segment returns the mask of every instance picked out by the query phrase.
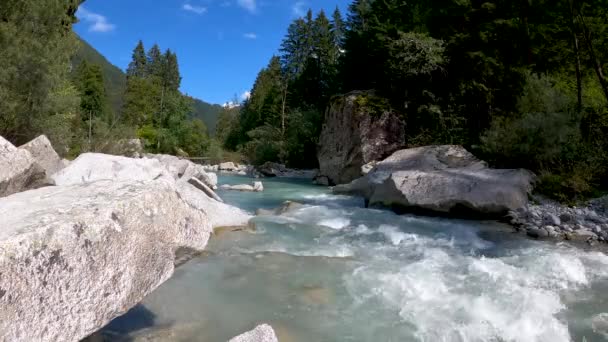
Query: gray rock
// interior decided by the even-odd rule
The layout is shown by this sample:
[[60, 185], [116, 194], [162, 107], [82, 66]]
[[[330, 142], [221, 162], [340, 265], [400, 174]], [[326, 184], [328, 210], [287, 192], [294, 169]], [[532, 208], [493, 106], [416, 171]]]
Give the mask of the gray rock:
[[551, 225], [558, 226], [562, 223], [561, 222], [560, 218], [555, 215], [551, 213], [545, 213], [543, 216], [543, 223], [547, 225]]
[[188, 183], [192, 185], [203, 192], [204, 194], [213, 199], [219, 202], [223, 203], [223, 200], [210, 188], [204, 183], [198, 179], [193, 177], [188, 180]]
[[527, 235], [534, 238], [544, 238], [549, 237], [549, 232], [543, 229], [539, 228], [532, 228], [527, 231]]
[[263, 324], [258, 326], [254, 329], [248, 332], [244, 333], [229, 340], [228, 342], [278, 342], [278, 339], [273, 329], [269, 324]]
[[313, 183], [317, 185], [325, 186], [329, 186], [330, 184], [329, 178], [326, 176], [321, 176], [323, 175], [319, 176], [318, 176], [313, 179]]
[[18, 148], [29, 151], [37, 164], [44, 171], [47, 178], [59, 171], [65, 166], [62, 160], [53, 148], [51, 143], [45, 135], [42, 135]]
[[583, 240], [585, 241], [589, 239], [593, 239], [597, 238], [597, 235], [593, 232], [589, 230], [585, 229], [581, 229], [574, 231], [572, 234], [575, 240]]
[[178, 179], [184, 175], [189, 166], [193, 163], [186, 159], [182, 159], [178, 157], [172, 155], [156, 154], [144, 154], [145, 158], [158, 160], [169, 172], [173, 177], [174, 179]]
[[436, 171], [400, 171], [394, 172], [382, 183], [375, 186], [369, 200], [370, 205], [377, 204], [388, 206], [413, 207], [448, 213], [464, 209], [478, 213], [498, 215], [525, 205], [527, 201], [528, 186], [524, 185], [525, 179], [529, 177], [527, 173], [516, 170], [465, 170]]
[[[254, 185], [244, 184], [232, 185], [225, 184], [220, 186], [220, 189], [225, 190], [241, 191], [246, 192], [258, 192], [263, 191], [263, 186], [260, 186], [262, 182], [256, 182], [255, 181]], [[259, 183], [257, 187], [255, 185], [257, 183]]]
[[239, 208], [220, 202], [211, 198], [190, 183], [181, 181], [177, 183], [177, 190], [182, 199], [195, 208], [206, 213], [212, 227], [214, 228], [241, 226], [247, 225], [252, 216]]
[[605, 338], [608, 339], [608, 313], [600, 313], [592, 318], [592, 328], [594, 332], [601, 335]]
[[187, 180], [194, 178], [198, 179], [212, 189], [217, 189], [217, 185], [218, 181], [216, 174], [211, 172], [206, 172], [203, 166], [193, 163], [188, 161], [188, 164], [181, 178]]
[[225, 162], [219, 164], [218, 169], [221, 171], [233, 171], [237, 170], [237, 166], [232, 162]]
[[93, 182], [101, 180], [126, 181], [148, 181], [162, 179], [166, 180], [170, 182], [174, 182], [174, 178], [164, 166], [157, 159], [138, 159], [95, 153], [86, 153], [81, 155], [68, 166], [51, 177], [54, 183], [58, 186], [79, 184]]
[[259, 181], [255, 181], [254, 183], [253, 181], [253, 188], [255, 192], [260, 192], [264, 191], [263, 183]]
[[0, 197], [7, 196], [28, 189], [45, 178], [44, 170], [35, 163], [35, 160], [30, 152], [24, 149], [18, 149], [9, 142], [0, 136]]
[[[459, 211], [498, 216], [526, 206], [528, 202], [528, 195], [532, 188], [535, 177], [531, 172], [521, 169], [489, 169], [485, 163], [476, 158], [462, 147], [453, 145], [443, 145], [441, 146], [428, 146], [397, 151], [393, 155], [378, 163], [371, 173], [348, 184], [339, 185], [333, 188], [334, 193], [359, 195], [366, 198], [370, 205], [381, 205], [400, 208], [421, 208], [443, 213], [451, 213]], [[534, 224], [541, 224], [540, 220]]]
[[562, 222], [567, 223], [571, 222], [573, 220], [573, 216], [569, 213], [562, 213], [559, 217], [559, 218]]
[[340, 184], [347, 183], [363, 175], [361, 170], [363, 165], [384, 158], [405, 145], [405, 125], [400, 115], [389, 108], [379, 110], [377, 106], [369, 106], [367, 102], [382, 100], [371, 93], [359, 91], [336, 97], [330, 103], [325, 116], [325, 120], [319, 140], [318, 158], [320, 166], [320, 174], [328, 177], [332, 184]]
[[143, 182], [104, 181], [68, 186], [47, 187], [16, 194], [0, 199], [0, 264], [0, 341], [78, 341], [96, 331], [135, 305], [172, 275], [176, 250], [183, 249], [203, 250], [211, 232], [210, 222], [204, 213], [189, 206], [179, 197], [173, 184], [162, 180]]

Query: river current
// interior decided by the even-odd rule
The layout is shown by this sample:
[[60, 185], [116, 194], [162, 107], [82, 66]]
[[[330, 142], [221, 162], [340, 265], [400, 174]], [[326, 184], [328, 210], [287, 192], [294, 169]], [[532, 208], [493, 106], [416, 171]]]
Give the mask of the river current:
[[[105, 330], [106, 335], [118, 339], [133, 340], [223, 342], [262, 323], [269, 323], [274, 327], [281, 342], [348, 341], [520, 341], [524, 342], [605, 341], [608, 337], [608, 256], [601, 251], [587, 250], [564, 243], [535, 241], [513, 233], [512, 229], [496, 222], [472, 221], [394, 214], [388, 211], [364, 208], [362, 199], [331, 194], [326, 188], [309, 185], [308, 181], [281, 179], [264, 179], [265, 192], [261, 193], [218, 192], [225, 201], [253, 213], [257, 208], [277, 208], [288, 199], [305, 205], [278, 216], [260, 216], [253, 219], [254, 230], [220, 233], [211, 239], [205, 254], [191, 260], [176, 270], [175, 275], [130, 312], [111, 323]], [[220, 184], [248, 183], [251, 179], [221, 175]]]

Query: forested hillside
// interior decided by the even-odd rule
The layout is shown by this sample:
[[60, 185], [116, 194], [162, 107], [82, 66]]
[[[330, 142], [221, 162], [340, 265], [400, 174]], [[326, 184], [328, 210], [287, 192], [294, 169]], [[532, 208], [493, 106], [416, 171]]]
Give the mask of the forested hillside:
[[154, 152], [205, 155], [211, 144], [205, 124], [198, 117], [208, 118], [214, 125], [218, 110], [211, 105], [212, 112], [201, 103], [195, 108], [193, 99], [182, 94], [179, 89], [181, 81], [177, 55], [169, 50], [162, 52], [156, 44], [146, 51], [141, 42], [134, 51], [133, 60], [126, 75], [118, 68], [112, 65], [100, 54], [72, 31], [72, 25], [76, 22], [75, 13], [81, 1], [77, 0], [23, 2], [14, 0], [7, 0], [0, 3], [0, 127], [0, 134], [16, 144], [22, 144], [40, 134], [46, 134], [60, 153], [66, 156], [73, 156], [86, 151], [119, 152], [121, 141], [135, 137], [142, 139], [147, 150]]
[[606, 186], [608, 172], [608, 81], [604, 73], [608, 63], [608, 0], [570, 0], [530, 2], [526, 1], [449, 1], [354, 0], [345, 19], [337, 9], [329, 18], [324, 12], [307, 14], [290, 25], [278, 53], [260, 73], [241, 112], [221, 134], [226, 147], [241, 151], [258, 163], [270, 160], [286, 162], [291, 165], [314, 167], [316, 163], [315, 152], [325, 110], [333, 95], [359, 90], [374, 90], [381, 98], [359, 100], [378, 110], [391, 108], [401, 114], [406, 124], [404, 135], [408, 146], [435, 144], [461, 144], [500, 167], [527, 167], [540, 175], [540, 190], [551, 196], [564, 200], [589, 195]]
[[120, 68], [110, 63], [107, 59], [88, 43], [78, 36], [78, 48], [72, 59], [72, 62], [75, 70], [85, 61], [90, 64], [95, 64], [101, 66], [103, 75], [105, 88], [107, 92], [108, 99], [113, 110], [117, 112], [121, 112], [123, 101], [123, 97], [126, 87], [126, 75]]

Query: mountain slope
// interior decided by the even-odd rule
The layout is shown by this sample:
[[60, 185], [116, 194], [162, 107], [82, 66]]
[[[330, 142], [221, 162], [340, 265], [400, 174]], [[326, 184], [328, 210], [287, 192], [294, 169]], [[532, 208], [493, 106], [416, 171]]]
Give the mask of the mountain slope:
[[195, 118], [199, 119], [203, 121], [207, 127], [208, 131], [211, 136], [215, 135], [216, 128], [219, 115], [222, 109], [222, 106], [215, 104], [210, 104], [203, 101], [195, 98], [191, 98], [194, 103], [194, 110], [192, 114], [191, 113], [191, 118]]
[[112, 108], [116, 113], [120, 113], [123, 102], [123, 95], [126, 88], [126, 75], [121, 69], [111, 63], [88, 43], [79, 37], [80, 43], [80, 47], [72, 59], [74, 67], [73, 70], [77, 70], [77, 67], [84, 61], [100, 65], [103, 71], [105, 87]]

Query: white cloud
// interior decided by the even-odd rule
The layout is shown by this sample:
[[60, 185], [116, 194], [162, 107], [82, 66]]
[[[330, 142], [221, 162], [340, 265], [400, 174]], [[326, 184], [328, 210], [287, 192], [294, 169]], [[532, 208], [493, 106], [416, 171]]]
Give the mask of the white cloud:
[[232, 101], [228, 101], [223, 104], [223, 107], [228, 108], [230, 109], [235, 108], [240, 106], [241, 105]]
[[89, 24], [89, 31], [94, 32], [98, 32], [103, 33], [113, 31], [116, 27], [115, 25], [110, 23], [105, 16], [87, 10], [84, 6], [80, 6], [77, 12], [77, 17], [83, 21]]
[[306, 8], [305, 10], [306, 2], [302, 1], [296, 1], [292, 7], [292, 12], [295, 16], [299, 17], [303, 17], [306, 13]]
[[239, 6], [243, 7], [243, 8], [252, 13], [255, 13], [257, 8], [256, 1], [257, 0], [237, 0]]
[[195, 6], [187, 3], [182, 6], [182, 9], [186, 11], [193, 12], [193, 13], [201, 15], [207, 12], [207, 8], [205, 7], [199, 6]]
[[252, 32], [247, 33], [243, 34], [243, 38], [244, 37], [248, 39], [253, 39], [253, 40], [257, 39], [257, 34]]
[[251, 97], [251, 93], [250, 91], [246, 91], [241, 95], [241, 99], [243, 100], [247, 100]]

